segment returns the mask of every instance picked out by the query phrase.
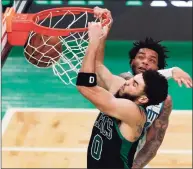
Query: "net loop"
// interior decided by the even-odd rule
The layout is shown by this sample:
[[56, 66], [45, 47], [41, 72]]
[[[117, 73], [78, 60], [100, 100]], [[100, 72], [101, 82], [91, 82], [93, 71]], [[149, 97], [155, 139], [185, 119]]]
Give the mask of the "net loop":
[[[49, 38], [45, 40], [42, 36], [43, 43], [37, 47], [34, 47], [30, 42], [31, 38], [37, 34], [35, 32], [31, 32], [28, 39], [24, 52], [28, 53], [29, 57], [35, 59], [38, 64], [43, 57], [48, 57], [47, 67], [52, 67], [53, 72], [55, 76], [59, 77], [62, 82], [66, 85], [75, 85], [78, 72], [79, 72], [82, 62], [84, 56], [88, 45], [88, 30], [84, 29], [84, 31], [75, 31], [71, 32], [66, 36], [59, 36], [59, 41], [62, 45], [62, 52], [58, 52], [56, 48], [57, 43], [50, 48], [53, 49], [58, 53], [58, 60], [52, 57], [47, 56], [46, 53], [41, 52], [42, 57], [37, 59], [38, 58], [33, 57], [34, 52], [37, 52], [43, 46], [49, 46], [48, 42]], [[93, 13], [85, 11], [78, 14], [71, 11], [72, 10], [67, 10], [63, 15], [55, 17], [53, 12], [49, 12], [45, 18], [41, 20], [40, 16], [37, 16], [35, 19], [36, 24], [46, 27], [52, 28], [69, 29], [80, 28], [87, 28], [89, 22], [102, 22], [102, 24], [107, 20], [100, 20], [94, 17]], [[26, 49], [28, 45], [35, 50], [30, 55]]]

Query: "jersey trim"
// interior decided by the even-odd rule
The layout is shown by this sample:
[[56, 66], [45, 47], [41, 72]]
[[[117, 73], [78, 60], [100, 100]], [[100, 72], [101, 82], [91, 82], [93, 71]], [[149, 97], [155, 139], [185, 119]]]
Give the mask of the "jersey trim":
[[116, 119], [113, 118], [114, 124], [115, 124], [115, 128], [118, 134], [122, 141], [120, 152], [120, 157], [122, 160], [124, 164], [124, 168], [128, 168], [127, 169], [129, 168], [128, 163], [128, 154], [133, 143], [134, 142], [131, 142], [126, 139], [125, 138], [120, 131], [119, 127], [117, 123]]
[[[165, 101], [163, 101], [160, 109], [159, 114], [160, 116], [161, 111], [162, 112], [164, 105]], [[159, 116], [158, 116], [158, 117], [159, 117]]]
[[122, 140], [122, 143], [120, 151], [120, 157], [122, 160], [124, 164], [124, 168], [128, 168], [127, 169], [129, 168], [128, 163], [128, 159], [129, 161], [128, 156], [129, 152], [131, 148], [132, 144], [131, 141], [129, 144], [127, 140]]

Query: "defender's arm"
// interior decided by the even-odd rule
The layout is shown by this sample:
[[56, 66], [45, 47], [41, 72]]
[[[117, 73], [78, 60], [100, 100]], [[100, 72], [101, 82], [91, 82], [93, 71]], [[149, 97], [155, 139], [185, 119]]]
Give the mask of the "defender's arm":
[[171, 113], [172, 109], [172, 101], [170, 96], [169, 95], [165, 101], [163, 109], [159, 117], [155, 120], [153, 124], [149, 129], [147, 135], [146, 142], [144, 146], [138, 153], [135, 159], [134, 158], [133, 167], [131, 168], [135, 168], [140, 169], [144, 167], [155, 157], [158, 150], [164, 138], [166, 131], [168, 127], [169, 121], [169, 117]]

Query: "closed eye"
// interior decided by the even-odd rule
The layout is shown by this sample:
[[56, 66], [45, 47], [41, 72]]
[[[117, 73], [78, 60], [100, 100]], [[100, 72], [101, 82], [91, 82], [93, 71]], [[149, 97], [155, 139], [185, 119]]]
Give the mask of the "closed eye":
[[135, 79], [134, 81], [134, 87], [137, 87], [138, 85], [138, 83]]

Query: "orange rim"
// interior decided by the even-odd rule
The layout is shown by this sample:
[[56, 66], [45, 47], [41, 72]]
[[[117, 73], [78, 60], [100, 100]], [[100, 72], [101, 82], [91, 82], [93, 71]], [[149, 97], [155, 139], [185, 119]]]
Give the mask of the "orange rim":
[[[71, 13], [75, 14], [79, 14], [79, 13], [87, 11], [89, 13], [94, 13], [94, 10], [90, 8], [74, 7], [64, 7], [62, 8], [55, 8], [42, 11], [35, 14], [33, 18], [33, 28], [34, 32], [40, 33], [51, 36], [66, 36], [70, 34], [70, 32], [83, 32], [88, 30], [88, 28], [82, 28], [64, 29], [54, 28], [50, 28], [36, 24], [34, 20], [35, 20], [38, 16], [40, 20], [42, 20], [47, 17], [50, 12], [52, 13], [52, 16], [59, 16], [66, 13], [68, 10], [70, 15]], [[110, 19], [105, 14], [101, 17], [104, 19], [106, 19], [106, 21], [101, 25], [103, 26], [108, 25], [106, 24], [110, 23]]]
[[[83, 32], [88, 30], [88, 28], [81, 28], [65, 29], [51, 28], [39, 25], [35, 21], [35, 20], [38, 16], [40, 20], [42, 20], [46, 18], [51, 11], [53, 17], [54, 16], [59, 16], [66, 13], [68, 11], [70, 12], [67, 14], [78, 14], [82, 12], [94, 13], [94, 10], [90, 8], [74, 7], [65, 7], [61, 8], [55, 8], [42, 11], [35, 14], [16, 14], [13, 8], [9, 8], [7, 9], [5, 15], [6, 13], [5, 21], [7, 26], [6, 31], [8, 35], [8, 40], [9, 44], [15, 46], [19, 45], [20, 46], [24, 45], [28, 37], [30, 31], [31, 32], [32, 31], [43, 35], [52, 36], [67, 36], [72, 32]], [[110, 23], [110, 18], [108, 18], [106, 14], [103, 14], [102, 19], [105, 20], [102, 24], [103, 27], [109, 23]]]

